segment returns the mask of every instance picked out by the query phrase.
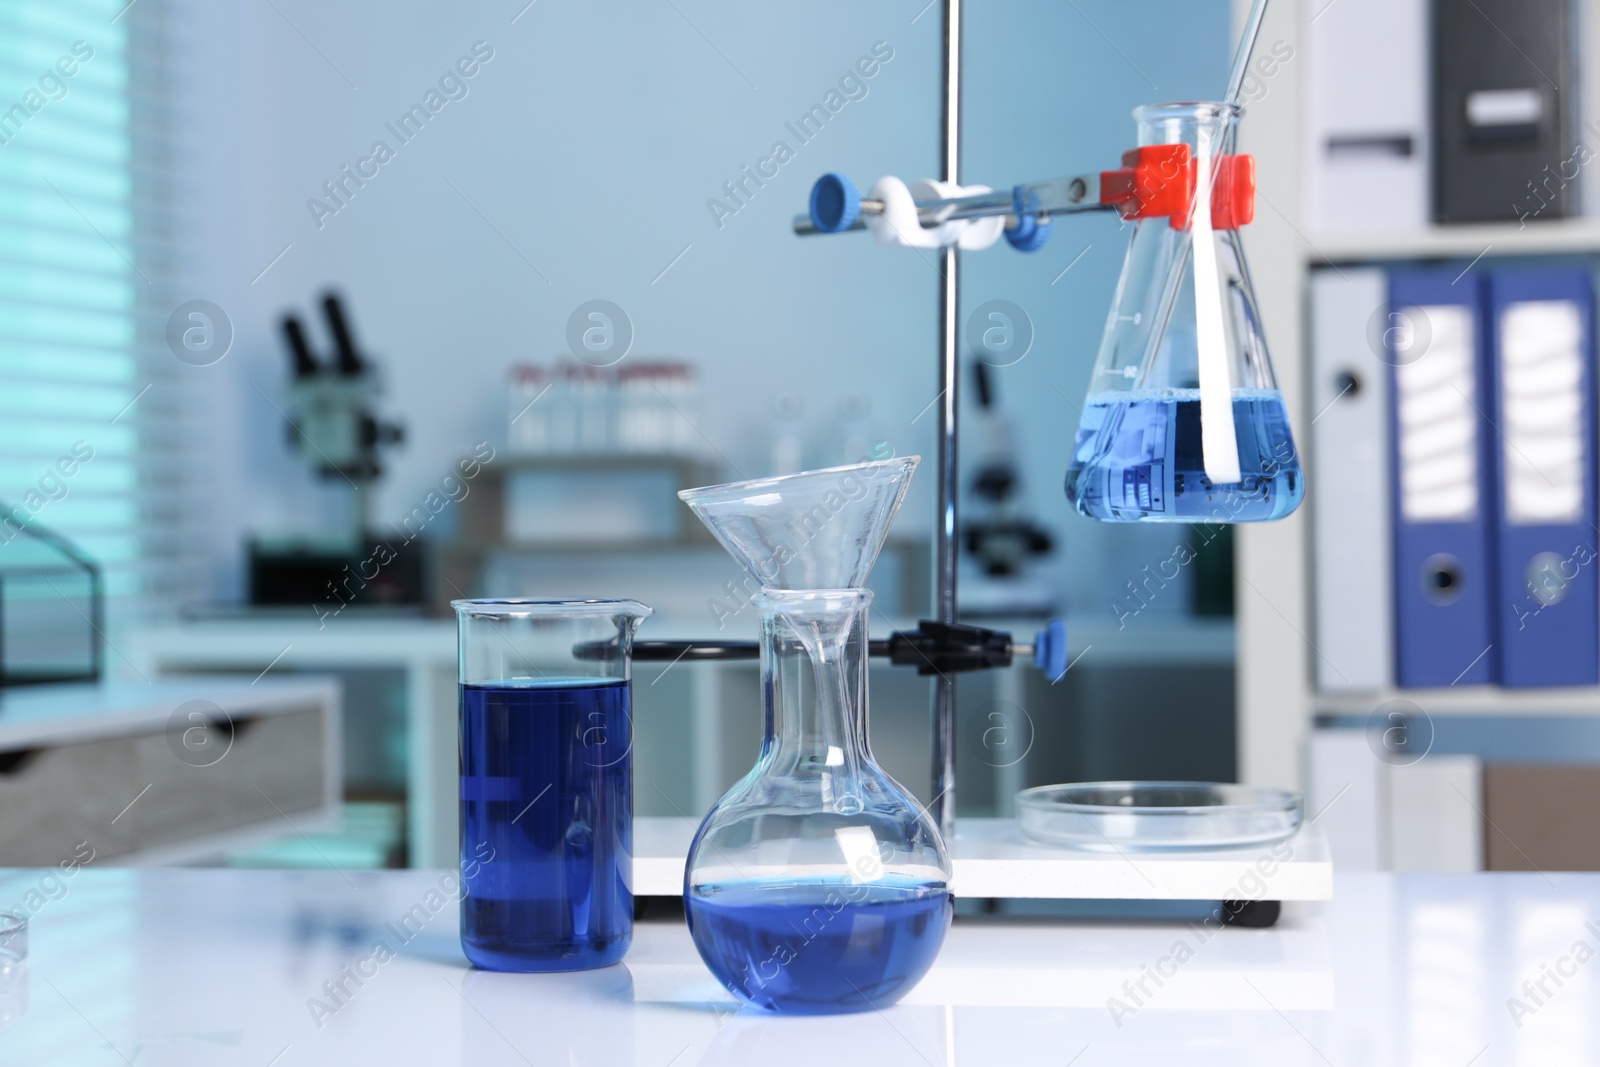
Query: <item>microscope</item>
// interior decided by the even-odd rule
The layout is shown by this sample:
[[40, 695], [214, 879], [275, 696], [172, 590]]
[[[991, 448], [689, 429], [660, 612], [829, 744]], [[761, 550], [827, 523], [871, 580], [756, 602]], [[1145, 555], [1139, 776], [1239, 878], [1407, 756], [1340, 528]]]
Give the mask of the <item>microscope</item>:
[[990, 364], [980, 358], [972, 360], [977, 402], [974, 473], [969, 483], [971, 505], [959, 528], [963, 548], [976, 564], [976, 572], [964, 580], [962, 600], [964, 617], [1026, 617], [1052, 614], [1058, 607], [1055, 592], [1029, 572], [1034, 561], [1050, 554], [1056, 545], [1050, 531], [1023, 513], [1020, 452], [1014, 421], [1000, 403]]
[[249, 564], [250, 603], [257, 606], [311, 604], [322, 618], [350, 604], [406, 606], [420, 605], [424, 599], [421, 542], [411, 538], [375, 537], [370, 526], [370, 490], [383, 472], [380, 451], [404, 441], [403, 426], [376, 414], [381, 385], [375, 364], [358, 351], [338, 296], [330, 291], [322, 297], [322, 308], [335, 353], [325, 361], [315, 357], [299, 318], [286, 313], [281, 326], [290, 359], [292, 407], [287, 439], [322, 480], [347, 486], [353, 497], [349, 527], [324, 539], [272, 543], [259, 538], [251, 540]]

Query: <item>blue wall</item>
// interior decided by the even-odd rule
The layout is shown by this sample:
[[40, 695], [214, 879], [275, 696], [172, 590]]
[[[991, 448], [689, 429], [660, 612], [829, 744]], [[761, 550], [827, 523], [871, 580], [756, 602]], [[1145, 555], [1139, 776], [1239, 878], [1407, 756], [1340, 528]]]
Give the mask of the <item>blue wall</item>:
[[[968, 5], [964, 180], [1004, 186], [1017, 181], [1108, 169], [1136, 142], [1131, 110], [1142, 103], [1220, 97], [1233, 44], [1226, 3], [1219, 0], [1131, 3], [1019, 1]], [[1078, 415], [1131, 230], [1109, 213], [1057, 219], [1045, 249], [1024, 256], [1005, 247], [965, 258], [963, 313], [990, 299], [1007, 299], [1024, 309], [1034, 328], [1033, 348], [1020, 362], [993, 372], [998, 393], [1018, 415], [1029, 511], [1059, 531], [1063, 543], [1048, 569], [1075, 609], [1114, 622], [1106, 601], [1124, 596], [1123, 582], [1138, 578], [1141, 567], [1166, 559], [1183, 536], [1183, 529], [1100, 524], [1073, 513], [1061, 487]], [[1175, 586], [1151, 602], [1152, 612], [1181, 612], [1185, 593]]]
[[[234, 6], [175, 0], [175, 72], [185, 109], [175, 133], [187, 191], [178, 206], [189, 293], [221, 304], [234, 318], [238, 340], [229, 359], [191, 375], [210, 488], [212, 573], [226, 591], [244, 531], [311, 529], [338, 507], [283, 446], [284, 366], [275, 321], [332, 280], [348, 294], [358, 335], [386, 363], [390, 409], [407, 421], [409, 437], [377, 499], [378, 517], [406, 513], [476, 440], [504, 435], [506, 367], [559, 353], [571, 310], [594, 297], [620, 303], [636, 326], [635, 354], [676, 354], [700, 363], [706, 382], [701, 431], [744, 474], [763, 473], [759, 446], [776, 393], [797, 393], [812, 421], [816, 464], [839, 460], [826, 448], [842, 396], [869, 396], [874, 431], [902, 452], [929, 452], [934, 386], [936, 272], [915, 252], [879, 250], [863, 237], [797, 240], [787, 230], [816, 173], [838, 169], [868, 184], [880, 174], [925, 177], [937, 167], [939, 11], [914, 0], [890, 4], [576, 3], [540, 0], [517, 16], [521, 1], [325, 5], [306, 0]], [[1129, 109], [1141, 102], [1218, 94], [1230, 43], [1224, 0], [1030, 2], [969, 4], [965, 178], [999, 184], [1110, 166], [1134, 138]], [[1078, 604], [1100, 612], [1126, 576], [1170, 551], [1170, 534], [1098, 527], [1069, 515], [1060, 485], [1079, 404], [1126, 240], [1113, 217], [1063, 221], [1047, 249], [1028, 258], [1003, 247], [967, 257], [965, 307], [998, 295], [1024, 306], [1037, 330], [1033, 353], [998, 377], [1022, 424], [1031, 512], [1063, 534], [1071, 565], [1058, 555], [1053, 574]], [[495, 54], [404, 147], [384, 130], [481, 39]], [[784, 128], [817, 102], [879, 41], [894, 54], [808, 144]], [[719, 227], [706, 202], [782, 139], [796, 156]], [[320, 228], [307, 204], [345, 164], [354, 168], [382, 138], [395, 155]], [[929, 528], [932, 477], [922, 476], [902, 517], [902, 532]]]

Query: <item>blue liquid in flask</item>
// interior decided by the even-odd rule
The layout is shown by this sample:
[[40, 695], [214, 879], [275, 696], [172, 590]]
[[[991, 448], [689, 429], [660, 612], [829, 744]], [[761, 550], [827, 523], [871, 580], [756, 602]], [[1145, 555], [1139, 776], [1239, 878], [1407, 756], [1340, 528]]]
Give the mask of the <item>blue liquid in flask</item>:
[[858, 885], [845, 881], [804, 885], [744, 882], [694, 886], [686, 896], [688, 924], [697, 949], [711, 971], [733, 995], [756, 1006], [781, 1013], [812, 1014], [866, 1011], [894, 1003], [923, 977], [937, 956], [953, 914], [952, 898], [943, 886], [883, 884]]
[[631, 850], [631, 729], [627, 681], [568, 680], [461, 685], [460, 800], [462, 882], [461, 941], [466, 958], [481, 968], [506, 971], [562, 971], [602, 967], [622, 959], [632, 935]]
[[1234, 389], [1232, 404], [1242, 481], [1215, 485], [1205, 474], [1201, 443], [1201, 406], [1198, 388], [1091, 393], [1086, 402], [1066, 479], [1066, 493], [1080, 514], [1104, 521], [1180, 522], [1243, 522], [1276, 520], [1292, 513], [1304, 496], [1304, 482], [1280, 391], [1264, 389]]

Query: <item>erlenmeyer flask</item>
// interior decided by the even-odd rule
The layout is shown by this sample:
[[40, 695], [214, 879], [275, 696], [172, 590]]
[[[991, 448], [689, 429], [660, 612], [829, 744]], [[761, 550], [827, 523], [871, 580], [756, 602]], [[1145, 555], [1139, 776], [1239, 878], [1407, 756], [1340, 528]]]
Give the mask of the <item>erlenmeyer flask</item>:
[[[924, 809], [874, 761], [867, 739], [867, 633], [872, 593], [861, 588], [917, 461], [913, 457], [689, 491], [681, 495], [765, 588], [754, 600], [761, 615], [761, 684], [765, 732], [759, 759], [706, 816], [690, 848], [685, 875], [686, 912], [695, 944], [709, 968], [734, 995], [759, 1007], [795, 1014], [873, 1010], [895, 1002], [924, 976], [942, 945], [952, 915], [949, 857], [938, 829]], [[781, 589], [784, 577], [823, 578], [857, 587]]]
[[1293, 512], [1304, 495], [1303, 476], [1270, 360], [1237, 228], [1252, 214], [1253, 174], [1249, 157], [1230, 156], [1240, 107], [1219, 103], [1171, 103], [1136, 108], [1139, 145], [1188, 144], [1192, 155], [1187, 173], [1177, 168], [1169, 180], [1190, 186], [1187, 214], [1138, 218], [1102, 338], [1066, 477], [1066, 494], [1080, 513], [1099, 520], [1227, 523], [1274, 520]]

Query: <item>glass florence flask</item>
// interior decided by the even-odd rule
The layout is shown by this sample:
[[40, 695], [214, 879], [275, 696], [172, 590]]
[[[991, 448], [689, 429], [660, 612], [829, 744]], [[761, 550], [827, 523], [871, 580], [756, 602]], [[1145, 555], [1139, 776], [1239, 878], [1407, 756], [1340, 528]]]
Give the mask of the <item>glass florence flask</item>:
[[[1142, 188], [1126, 211], [1137, 220], [1102, 337], [1066, 477], [1066, 494], [1080, 514], [1104, 521], [1233, 523], [1276, 520], [1295, 510], [1305, 493], [1302, 473], [1261, 326], [1257, 303], [1244, 258], [1239, 229], [1253, 215], [1253, 159], [1231, 154], [1240, 107], [1221, 103], [1170, 103], [1136, 108], [1139, 146], [1186, 145], [1188, 165], [1169, 164], [1161, 178]], [[1178, 206], [1166, 215], [1146, 210], [1159, 199], [1175, 202]]]
[[739, 999], [764, 1009], [800, 1014], [864, 1011], [893, 1004], [922, 978], [938, 953], [951, 920], [950, 862], [943, 839], [925, 809], [875, 762], [867, 737], [868, 615], [873, 593], [862, 588], [919, 459], [908, 457], [694, 490], [679, 494], [763, 588], [753, 601], [760, 614], [760, 661], [765, 736], [756, 765], [709, 811], [691, 845], [685, 876], [686, 913], [696, 947], [715, 976]]

